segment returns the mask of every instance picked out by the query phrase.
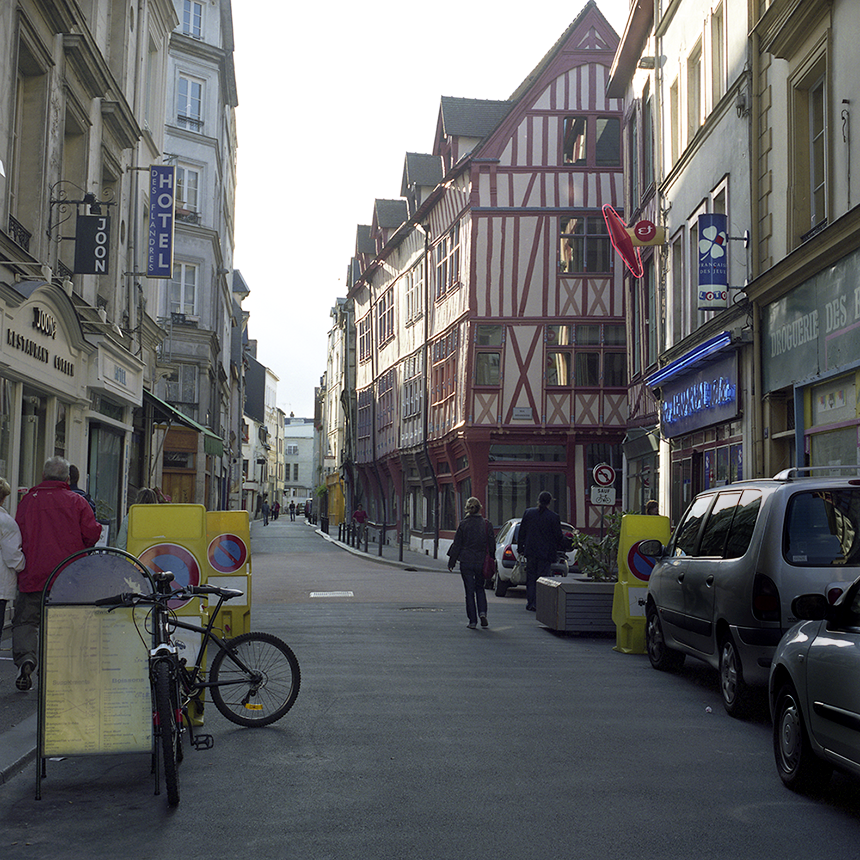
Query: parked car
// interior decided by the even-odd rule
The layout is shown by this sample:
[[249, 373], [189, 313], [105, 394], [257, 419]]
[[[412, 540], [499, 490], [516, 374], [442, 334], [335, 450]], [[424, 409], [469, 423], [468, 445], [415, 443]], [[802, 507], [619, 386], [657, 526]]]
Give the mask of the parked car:
[[782, 640], [775, 654], [770, 674], [769, 699], [773, 721], [773, 746], [779, 776], [788, 787], [802, 791], [820, 788], [827, 784], [834, 766], [860, 776], [860, 685], [856, 682], [860, 674], [860, 578], [832, 606], [826, 596], [817, 593], [797, 597], [793, 602], [793, 614], [801, 620]]
[[665, 548], [656, 540], [641, 543], [642, 553], [658, 558], [650, 577], [646, 606], [646, 644], [652, 666], [663, 671], [679, 668], [687, 654], [705, 661], [719, 670], [721, 693], [726, 710], [733, 715], [741, 714], [748, 702], [749, 686], [766, 686], [774, 652], [784, 633], [797, 622], [791, 603], [796, 596], [814, 591], [836, 598], [860, 572], [860, 482], [857, 467], [851, 467], [854, 477], [831, 477], [834, 467], [786, 470], [772, 479], [744, 481], [702, 492], [692, 502]]
[[[496, 596], [504, 597], [509, 588], [525, 584], [525, 578], [518, 579], [515, 570], [518, 561], [517, 544], [521, 518], [514, 518], [505, 522], [497, 532], [495, 556], [497, 569], [493, 581], [493, 586]], [[551, 565], [551, 575], [567, 576], [570, 571], [576, 571], [576, 552], [572, 550], [566, 553], [559, 553], [558, 561]], [[561, 523], [562, 532], [571, 539], [575, 529], [571, 524]]]

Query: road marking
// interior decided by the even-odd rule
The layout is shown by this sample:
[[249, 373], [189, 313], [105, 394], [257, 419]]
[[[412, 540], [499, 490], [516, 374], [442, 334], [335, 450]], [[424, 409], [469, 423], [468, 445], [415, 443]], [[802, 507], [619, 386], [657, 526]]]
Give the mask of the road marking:
[[309, 596], [312, 598], [347, 597], [354, 597], [354, 591], [330, 591], [328, 592], [311, 592]]

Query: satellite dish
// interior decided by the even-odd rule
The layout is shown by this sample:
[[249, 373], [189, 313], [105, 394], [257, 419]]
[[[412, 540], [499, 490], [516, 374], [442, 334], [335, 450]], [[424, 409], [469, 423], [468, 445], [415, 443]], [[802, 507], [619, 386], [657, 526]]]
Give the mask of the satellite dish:
[[644, 273], [639, 247], [634, 247], [633, 241], [625, 223], [610, 204], [605, 204], [602, 208], [603, 215], [612, 244], [633, 276], [640, 279]]

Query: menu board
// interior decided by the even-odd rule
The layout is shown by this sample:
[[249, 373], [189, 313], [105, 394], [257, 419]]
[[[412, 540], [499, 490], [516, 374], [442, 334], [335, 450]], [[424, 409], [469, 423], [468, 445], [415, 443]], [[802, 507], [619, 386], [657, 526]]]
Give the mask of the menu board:
[[59, 605], [46, 607], [43, 677], [45, 702], [42, 756], [151, 751], [152, 740], [152, 709], [147, 647], [135, 625], [130, 606], [111, 610], [95, 606]]

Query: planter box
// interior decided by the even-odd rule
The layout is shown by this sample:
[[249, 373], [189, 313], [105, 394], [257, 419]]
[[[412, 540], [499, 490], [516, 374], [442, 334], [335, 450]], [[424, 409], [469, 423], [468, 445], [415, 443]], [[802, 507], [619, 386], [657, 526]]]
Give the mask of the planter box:
[[616, 633], [616, 626], [612, 619], [612, 610], [615, 582], [568, 581], [552, 578], [541, 578], [537, 581], [536, 604], [536, 620], [553, 630], [583, 633]]

